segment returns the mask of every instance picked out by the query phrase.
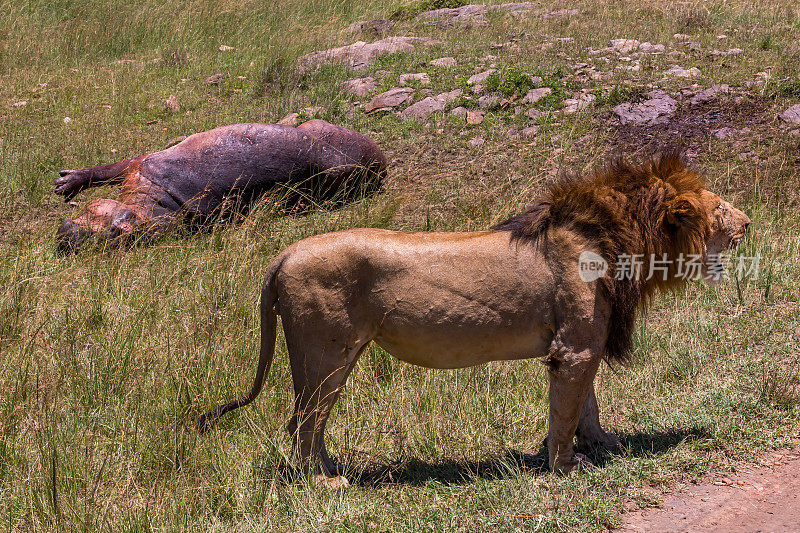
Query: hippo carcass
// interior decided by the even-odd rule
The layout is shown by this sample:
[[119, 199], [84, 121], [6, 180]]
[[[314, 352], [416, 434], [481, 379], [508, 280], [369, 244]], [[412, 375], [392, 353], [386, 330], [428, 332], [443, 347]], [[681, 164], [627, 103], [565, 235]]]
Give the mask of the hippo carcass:
[[281, 183], [287, 190], [313, 195], [317, 199], [330, 198], [343, 191], [375, 188], [386, 174], [386, 158], [375, 142], [360, 133], [319, 120], [311, 120], [297, 127], [260, 123], [251, 123], [228, 125], [192, 135], [176, 145], [161, 151], [111, 164], [75, 170], [62, 170], [55, 182], [55, 192], [69, 200], [82, 190], [105, 183], [121, 183], [119, 200], [101, 199], [91, 202], [77, 218], [65, 221], [58, 229], [56, 238], [59, 251], [73, 251], [92, 237], [114, 245], [140, 232], [152, 234], [172, 229], [183, 223], [202, 223], [230, 212], [243, 210]]

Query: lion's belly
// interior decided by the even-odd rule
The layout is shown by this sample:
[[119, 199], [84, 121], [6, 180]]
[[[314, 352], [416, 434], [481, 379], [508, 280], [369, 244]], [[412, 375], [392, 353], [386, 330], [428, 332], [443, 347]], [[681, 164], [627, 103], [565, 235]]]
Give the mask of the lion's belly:
[[374, 339], [381, 347], [393, 356], [408, 363], [429, 368], [463, 368], [493, 361], [523, 359], [542, 356], [546, 354], [553, 337], [552, 328], [540, 326], [517, 331], [511, 331], [503, 328], [486, 330], [479, 328], [460, 329], [456, 328], [446, 328], [442, 330], [432, 330], [428, 328], [416, 328], [405, 335], [378, 336]]

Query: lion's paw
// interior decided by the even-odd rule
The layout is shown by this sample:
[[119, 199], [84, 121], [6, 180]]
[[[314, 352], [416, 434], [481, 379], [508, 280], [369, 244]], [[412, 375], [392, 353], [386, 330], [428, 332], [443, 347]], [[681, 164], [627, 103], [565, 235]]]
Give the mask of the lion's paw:
[[346, 489], [350, 487], [349, 481], [343, 476], [329, 477], [323, 474], [314, 477], [315, 482], [327, 488], [335, 490]]

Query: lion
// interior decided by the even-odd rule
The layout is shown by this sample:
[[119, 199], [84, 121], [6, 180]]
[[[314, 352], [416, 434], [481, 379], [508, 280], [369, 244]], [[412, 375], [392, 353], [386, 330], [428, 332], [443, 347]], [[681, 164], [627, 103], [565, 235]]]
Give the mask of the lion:
[[[462, 368], [494, 361], [542, 358], [549, 368], [549, 409], [547, 446], [551, 471], [568, 473], [589, 461], [574, 450], [576, 436], [579, 445], [616, 449], [620, 441], [601, 427], [593, 381], [601, 361], [625, 362], [629, 356], [636, 314], [658, 290], [678, 288], [686, 280], [681, 270], [687, 256], [698, 257], [699, 274], [712, 284], [720, 279], [721, 254], [742, 242], [750, 220], [744, 213], [705, 188], [703, 175], [688, 167], [680, 154], [668, 153], [634, 164], [618, 159], [584, 177], [572, 176], [555, 183], [523, 212], [485, 231], [465, 233], [388, 231], [380, 229], [353, 229], [309, 237], [286, 248], [270, 263], [261, 294], [261, 344], [256, 376], [249, 394], [200, 416], [196, 427], [202, 433], [227, 412], [251, 403], [260, 391], [273, 358], [277, 315], [281, 316], [290, 360], [295, 396], [294, 413], [287, 427], [305, 470], [321, 467], [322, 479], [347, 484], [325, 448], [324, 431], [328, 416], [359, 356], [371, 341], [402, 361], [436, 370]], [[603, 259], [608, 269], [595, 279], [583, 279], [578, 260], [587, 251]], [[620, 276], [620, 257], [659, 258], [660, 269], [646, 260], [639, 275]]]

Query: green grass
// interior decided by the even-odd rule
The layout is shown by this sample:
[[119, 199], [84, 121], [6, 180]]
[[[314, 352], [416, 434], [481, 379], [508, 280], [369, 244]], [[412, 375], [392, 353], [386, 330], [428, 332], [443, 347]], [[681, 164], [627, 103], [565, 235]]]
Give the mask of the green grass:
[[[337, 64], [300, 76], [291, 66], [302, 53], [364, 39], [343, 30], [356, 19], [385, 18], [404, 3], [294, 0], [275, 5], [261, 2], [143, 2], [131, 6], [103, 1], [0, 2], [0, 259], [0, 528], [19, 531], [80, 530], [432, 531], [601, 530], [617, 523], [625, 500], [648, 506], [677, 483], [791, 443], [799, 436], [798, 377], [800, 321], [797, 139], [777, 126], [773, 115], [796, 102], [798, 55], [779, 43], [798, 42], [800, 13], [793, 3], [707, 2], [690, 8], [647, 1], [632, 9], [615, 2], [577, 1], [580, 16], [512, 18], [493, 13], [487, 26], [437, 28], [410, 18], [397, 23], [391, 34], [431, 36], [442, 44], [381, 58], [359, 74]], [[626, 451], [617, 457], [598, 457], [599, 468], [565, 478], [548, 474], [540, 444], [546, 433], [547, 376], [540, 362], [497, 363], [458, 371], [430, 371], [400, 363], [375, 346], [366, 351], [328, 425], [330, 450], [361, 473], [346, 492], [321, 491], [293, 475], [286, 427], [293, 399], [283, 335], [265, 390], [254, 404], [223, 419], [219, 428], [200, 438], [192, 428], [197, 415], [248, 388], [256, 363], [259, 287], [267, 265], [280, 249], [308, 235], [351, 227], [468, 231], [482, 229], [519, 209], [562, 169], [583, 170], [602, 161], [618, 139], [608, 124], [609, 108], [659, 86], [674, 94], [691, 83], [742, 86], [766, 65], [774, 65], [778, 81], [751, 89], [755, 97], [769, 97], [765, 123], [736, 123], [753, 129], [740, 144], [704, 138], [697, 146], [697, 163], [708, 172], [710, 186], [752, 216], [752, 236], [738, 253], [763, 255], [760, 279], [711, 288], [691, 284], [683, 294], [660, 297], [636, 331], [634, 360], [629, 367], [602, 370], [597, 383], [603, 424], [622, 436]], [[392, 165], [385, 192], [337, 209], [287, 215], [265, 202], [240, 223], [118, 251], [93, 250], [66, 258], [54, 254], [55, 225], [78, 210], [50, 193], [57, 170], [104, 163], [163, 148], [169, 139], [228, 123], [275, 120], [310, 106], [324, 106], [321, 117], [366, 132], [385, 148]], [[481, 125], [471, 127], [445, 111], [424, 122], [402, 121], [394, 115], [367, 117], [340, 88], [341, 80], [388, 70], [378, 82], [389, 89], [403, 72], [429, 72], [432, 94], [462, 86], [469, 103], [465, 79], [493, 65], [501, 74], [487, 94], [511, 98], [525, 96], [525, 74], [540, 75], [555, 93], [536, 107], [548, 111], [535, 138], [509, 138], [508, 129], [530, 123], [511, 108], [491, 110]], [[641, 58], [641, 71], [627, 71], [612, 53], [606, 63], [586, 53], [622, 36], [668, 45], [676, 32], [689, 33], [705, 50], [741, 47], [746, 53], [721, 59], [701, 53]], [[598, 94], [597, 107], [576, 115], [560, 115], [561, 102], [581, 87]], [[674, 63], [701, 68], [699, 79], [662, 81], [662, 71]], [[591, 63], [603, 77], [583, 79], [573, 71], [574, 63]], [[427, 62], [441, 56], [457, 57], [456, 67], [436, 70]], [[116, 193], [108, 188], [81, 195], [79, 202]], [[181, 111], [165, 111], [163, 101], [174, 93]], [[215, 72], [226, 76], [218, 87], [202, 83]], [[490, 48], [513, 35], [519, 48]], [[477, 135], [487, 140], [479, 149], [466, 143]]]

